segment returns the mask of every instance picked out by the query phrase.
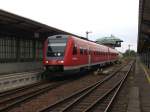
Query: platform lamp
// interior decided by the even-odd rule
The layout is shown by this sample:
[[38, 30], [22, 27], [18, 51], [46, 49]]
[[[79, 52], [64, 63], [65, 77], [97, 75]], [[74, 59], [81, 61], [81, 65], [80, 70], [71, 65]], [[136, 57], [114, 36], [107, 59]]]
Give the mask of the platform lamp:
[[88, 34], [93, 32], [91, 31], [86, 31], [86, 37], [88, 40]]
[[129, 57], [131, 54], [130, 55], [131, 52], [131, 46], [133, 45], [130, 44], [128, 45], [129, 49], [128, 47], [129, 51]]

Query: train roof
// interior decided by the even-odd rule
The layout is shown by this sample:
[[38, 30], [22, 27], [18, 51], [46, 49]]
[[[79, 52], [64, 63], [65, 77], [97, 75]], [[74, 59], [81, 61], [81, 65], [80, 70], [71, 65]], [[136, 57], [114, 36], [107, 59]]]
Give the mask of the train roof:
[[94, 41], [89, 40], [77, 37], [73, 35], [67, 35], [61, 34], [63, 35], [57, 35], [49, 36], [48, 39], [59, 38], [66, 38], [71, 37], [76, 40], [79, 40], [83, 42], [88, 42], [86, 43], [90, 45], [94, 48], [92, 49], [97, 49], [99, 45], [100, 47], [101, 45], [101, 50], [103, 51], [107, 51], [108, 47], [110, 52], [118, 53], [119, 52], [115, 49], [113, 49], [109, 47], [104, 45], [98, 44]]

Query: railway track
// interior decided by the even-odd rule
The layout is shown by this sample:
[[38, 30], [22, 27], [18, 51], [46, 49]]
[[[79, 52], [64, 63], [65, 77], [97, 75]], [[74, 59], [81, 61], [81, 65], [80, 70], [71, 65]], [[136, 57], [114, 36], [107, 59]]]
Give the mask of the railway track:
[[17, 94], [20, 92], [26, 91], [27, 90], [33, 87], [40, 86], [38, 85], [43, 84], [47, 82], [39, 82], [37, 83], [25, 86], [18, 88], [6, 91], [0, 93], [0, 102], [2, 98], [3, 100], [4, 97], [8, 97], [8, 95], [12, 95]]
[[25, 102], [25, 101], [33, 98], [34, 97], [46, 92], [59, 86], [66, 83], [71, 82], [69, 81], [58, 81], [56, 82], [47, 83], [45, 82], [46, 83], [43, 82], [31, 85], [23, 88], [19, 88], [12, 91], [5, 92], [0, 94], [0, 112], [4, 111], [8, 111], [9, 110], [18, 104]]
[[114, 100], [122, 85], [130, 71], [133, 65], [133, 61], [132, 63], [130, 63], [115, 74], [113, 74], [94, 84], [74, 93], [69, 96], [54, 103], [42, 109], [40, 112], [92, 112], [90, 111], [106, 112], [109, 110]]

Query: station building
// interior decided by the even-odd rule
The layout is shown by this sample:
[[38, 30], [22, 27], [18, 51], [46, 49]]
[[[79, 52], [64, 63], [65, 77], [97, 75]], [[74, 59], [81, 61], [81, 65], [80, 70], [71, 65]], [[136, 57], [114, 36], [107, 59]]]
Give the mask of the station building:
[[139, 11], [139, 26], [138, 30], [139, 28], [138, 33], [138, 46], [137, 50], [141, 60], [143, 61], [148, 68], [150, 68], [150, 0], [140, 0]]
[[111, 37], [103, 37], [96, 40], [96, 43], [105, 45], [114, 49], [116, 48], [114, 47], [121, 47], [121, 42], [122, 42], [124, 41], [118, 38], [113, 35], [109, 36]]

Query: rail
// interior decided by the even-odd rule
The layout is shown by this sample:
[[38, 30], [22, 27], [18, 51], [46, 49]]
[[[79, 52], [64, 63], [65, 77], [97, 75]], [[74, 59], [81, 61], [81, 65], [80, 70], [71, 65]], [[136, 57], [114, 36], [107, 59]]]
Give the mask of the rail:
[[97, 82], [98, 83], [92, 84], [92, 85], [85, 88], [76, 92], [71, 95], [48, 106], [40, 110], [40, 112], [58, 111], [61, 112], [73, 112], [80, 111], [87, 112], [91, 110], [91, 108], [95, 107], [96, 103], [101, 101], [104, 100], [105, 97], [111, 93], [112, 98], [107, 104], [104, 110], [106, 112], [109, 108], [113, 101], [120, 88], [127, 76], [130, 71], [133, 64], [133, 62], [131, 63], [120, 70], [102, 80]]

